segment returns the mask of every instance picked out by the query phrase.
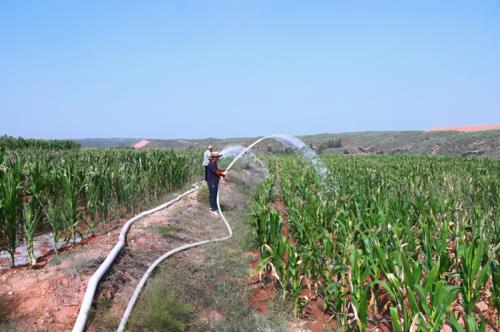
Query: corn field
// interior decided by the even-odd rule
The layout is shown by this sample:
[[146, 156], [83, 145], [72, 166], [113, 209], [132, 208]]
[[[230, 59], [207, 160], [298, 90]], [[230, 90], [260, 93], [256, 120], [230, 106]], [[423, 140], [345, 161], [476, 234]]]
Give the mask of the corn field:
[[50, 231], [53, 238], [55, 250], [57, 255], [57, 244], [62, 237], [74, 242], [77, 236], [82, 239], [95, 234], [97, 224], [108, 222], [112, 218], [124, 216], [154, 202], [168, 192], [179, 188], [189, 182], [201, 177], [201, 152], [195, 151], [176, 152], [164, 150], [135, 151], [130, 149], [106, 149], [92, 150], [68, 149], [60, 150], [31, 148], [0, 151], [0, 248], [9, 252], [13, 266], [16, 248], [23, 240], [27, 245], [30, 264], [34, 263], [33, 239], [39, 232]]
[[445, 324], [454, 331], [499, 330], [498, 312], [500, 304], [500, 210], [500, 161], [487, 159], [438, 157], [384, 156], [337, 156], [324, 158], [330, 174], [322, 183], [306, 162], [289, 157], [273, 158], [270, 163], [271, 176], [261, 184], [252, 202], [253, 226], [260, 250], [260, 270], [271, 276], [275, 287], [283, 297], [293, 301], [297, 316], [307, 316], [312, 297], [324, 303], [324, 311], [342, 326], [355, 330], [364, 331], [384, 321], [395, 331], [439, 331]]
[[17, 138], [12, 137], [5, 135], [0, 137], [0, 149], [6, 150], [29, 149], [43, 149], [62, 150], [77, 149], [81, 147], [81, 145], [75, 141], [71, 140], [51, 140], [29, 139], [25, 139], [21, 137]]

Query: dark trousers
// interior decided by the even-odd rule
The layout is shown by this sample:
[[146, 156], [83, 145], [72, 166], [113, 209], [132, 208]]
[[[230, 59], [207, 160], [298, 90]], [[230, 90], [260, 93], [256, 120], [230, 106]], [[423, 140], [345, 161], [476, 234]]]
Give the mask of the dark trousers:
[[208, 177], [208, 166], [204, 166], [205, 170], [205, 181], [207, 181]]
[[208, 184], [209, 194], [209, 200], [212, 212], [218, 210], [217, 205], [217, 199], [218, 185], [210, 184]]

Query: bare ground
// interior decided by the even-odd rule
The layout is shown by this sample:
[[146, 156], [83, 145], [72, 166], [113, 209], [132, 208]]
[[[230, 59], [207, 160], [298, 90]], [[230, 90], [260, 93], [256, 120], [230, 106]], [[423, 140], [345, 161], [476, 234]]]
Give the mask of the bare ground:
[[24, 331], [63, 331], [71, 329], [76, 317], [88, 280], [103, 260], [112, 247], [118, 236], [119, 230], [113, 230], [106, 234], [95, 237], [85, 243], [66, 250], [57, 257], [52, 255], [45, 257], [45, 265], [35, 269], [24, 267], [0, 271], [1, 292], [4, 296], [5, 305], [7, 313], [0, 326], [5, 330]]
[[[127, 238], [127, 246], [109, 272], [103, 279], [99, 286], [95, 311], [95, 319], [90, 323], [89, 331], [116, 330], [121, 317], [138, 282], [150, 264], [163, 254], [168, 251], [184, 244], [219, 237], [225, 235], [226, 230], [219, 217], [209, 213], [207, 205], [200, 203], [197, 199], [197, 193], [193, 193], [175, 205], [152, 215], [135, 225], [131, 230]], [[188, 251], [185, 258], [191, 260], [198, 259], [196, 253]]]

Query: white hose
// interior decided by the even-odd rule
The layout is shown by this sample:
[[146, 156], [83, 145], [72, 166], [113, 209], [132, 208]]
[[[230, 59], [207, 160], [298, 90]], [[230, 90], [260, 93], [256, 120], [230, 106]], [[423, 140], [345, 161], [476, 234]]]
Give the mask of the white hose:
[[124, 331], [127, 322], [130, 314], [145, 284], [148, 278], [155, 268], [164, 260], [174, 254], [181, 251], [198, 246], [214, 242], [223, 241], [228, 239], [232, 237], [232, 230], [230, 226], [222, 212], [220, 207], [219, 196], [219, 191], [217, 194], [217, 205], [219, 213], [225, 224], [228, 230], [229, 234], [226, 236], [214, 239], [205, 240], [189, 244], [184, 245], [176, 248], [166, 253], [158, 258], [147, 270], [141, 279], [134, 292], [123, 315], [118, 328], [117, 331], [120, 332]]
[[[183, 197], [195, 191], [199, 190], [200, 186], [204, 181], [192, 184], [192, 188], [180, 195], [175, 199], [165, 203], [153, 209], [143, 212], [129, 220], [123, 227], [118, 241], [99, 268], [90, 279], [82, 302], [78, 316], [72, 332], [84, 332], [85, 326], [89, 310], [90, 310], [97, 286], [101, 278], [109, 268], [125, 244], [126, 236], [131, 225], [145, 216], [154, 213], [171, 205], [178, 201]], [[170, 251], [159, 257], [147, 270], [141, 279], [132, 296], [121, 320], [117, 331], [123, 332], [129, 316], [149, 276], [156, 266], [171, 255], [184, 250], [209, 243], [226, 240], [232, 237], [232, 230], [221, 210], [218, 191], [217, 198], [217, 204], [219, 213], [225, 224], [229, 233], [227, 236], [219, 238], [206, 240], [181, 246]], [[240, 154], [235, 157], [226, 169], [226, 174], [236, 161], [251, 148], [260, 142], [268, 138], [276, 137], [278, 135], [268, 135], [257, 140], [243, 150]]]
[[79, 313], [72, 331], [75, 332], [81, 332], [85, 330], [88, 313], [91, 307], [97, 286], [100, 280], [109, 268], [125, 245], [126, 236], [132, 224], [146, 216], [161, 210], [175, 203], [185, 196], [190, 194], [198, 190], [203, 182], [199, 182], [194, 184], [193, 184], [191, 189], [179, 195], [174, 199], [152, 209], [142, 212], [126, 222], [120, 233], [118, 242], [115, 245], [104, 261], [89, 280]]
[[[206, 240], [184, 245], [176, 248], [166, 253], [158, 258], [147, 270], [141, 279], [134, 292], [130, 300], [118, 327], [117, 332], [123, 332], [124, 330], [130, 314], [146, 282], [149, 276], [157, 266], [164, 260], [174, 254], [181, 251], [198, 246], [214, 242], [224, 241], [232, 237], [232, 230], [224, 215], [221, 210], [220, 206], [219, 195], [220, 191], [217, 192], [217, 205], [219, 213], [227, 228], [229, 233], [227, 236], [219, 238]], [[269, 136], [266, 136], [259, 139], [244, 149], [240, 154], [235, 157], [226, 169], [226, 174], [227, 174], [235, 162], [250, 149], [261, 141], [265, 139], [274, 137], [274, 134]]]

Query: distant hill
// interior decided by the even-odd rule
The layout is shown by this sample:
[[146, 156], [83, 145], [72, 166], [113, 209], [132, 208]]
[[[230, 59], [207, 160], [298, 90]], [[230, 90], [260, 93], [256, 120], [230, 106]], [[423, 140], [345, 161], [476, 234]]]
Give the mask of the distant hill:
[[133, 144], [140, 140], [139, 139], [133, 138], [86, 138], [84, 139], [74, 139], [74, 141], [80, 143], [82, 147], [91, 148], [119, 147], [129, 147]]
[[[325, 153], [364, 154], [388, 154], [395, 153], [464, 156], [473, 155], [500, 159], [500, 130], [487, 130], [489, 131], [467, 132], [441, 131], [424, 132], [420, 131], [382, 132], [348, 133], [340, 134], [326, 134], [307, 136], [303, 137], [304, 141], [312, 144], [313, 148], [318, 149]], [[328, 147], [328, 143], [336, 139], [340, 139], [341, 147], [332, 148]]]
[[[319, 153], [332, 154], [391, 154], [395, 153], [464, 156], [473, 155], [500, 159], [500, 130], [489, 130], [487, 131], [468, 132], [446, 131], [402, 131], [342, 133], [299, 136], [309, 146]], [[144, 148], [164, 148], [177, 150], [190, 148], [203, 149], [209, 144], [213, 145], [215, 150], [220, 150], [229, 145], [250, 145], [257, 137], [245, 137], [243, 138], [235, 138], [219, 139], [215, 138], [195, 139], [178, 139], [160, 140], [147, 138], [150, 143]], [[131, 146], [141, 139], [124, 138], [111, 138], [109, 139], [91, 139], [75, 140], [84, 147], [118, 147]], [[291, 149], [271, 140], [265, 144], [256, 146], [254, 150], [269, 153], [288, 153]]]

